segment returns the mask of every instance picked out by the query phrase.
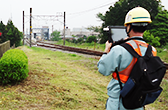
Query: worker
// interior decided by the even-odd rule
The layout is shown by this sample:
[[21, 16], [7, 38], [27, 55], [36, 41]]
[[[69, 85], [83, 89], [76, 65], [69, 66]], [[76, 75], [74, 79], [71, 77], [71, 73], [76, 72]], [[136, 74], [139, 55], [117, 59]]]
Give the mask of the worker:
[[[135, 64], [134, 60], [136, 59], [123, 47], [119, 45], [114, 46], [111, 48], [112, 45], [113, 44], [108, 41], [104, 44], [106, 45], [105, 48], [104, 53], [100, 59], [97, 65], [98, 67], [98, 71], [102, 74], [106, 76], [111, 75], [112, 73], [112, 78], [107, 87], [107, 93], [109, 97], [107, 100], [106, 105], [106, 110], [128, 110], [126, 109], [125, 109], [122, 103], [122, 99], [120, 97], [120, 87], [117, 76], [117, 75], [115, 71], [117, 68], [118, 70], [121, 82], [123, 87], [128, 78], [132, 68], [133, 67], [129, 66]], [[147, 29], [147, 25], [152, 22], [150, 16], [149, 12], [145, 9], [141, 7], [135, 7], [127, 13], [125, 18], [125, 22], [124, 24], [126, 28], [126, 32], [129, 38], [143, 38], [143, 34], [146, 29]], [[139, 55], [144, 56], [145, 53], [147, 48], [147, 44], [145, 41], [138, 39], [136, 40], [130, 40], [125, 43], [127, 43], [133, 47], [134, 49]], [[156, 54], [156, 49], [153, 47], [152, 46], [152, 51], [155, 56]], [[141, 107], [134, 110], [142, 110], [145, 108]]]

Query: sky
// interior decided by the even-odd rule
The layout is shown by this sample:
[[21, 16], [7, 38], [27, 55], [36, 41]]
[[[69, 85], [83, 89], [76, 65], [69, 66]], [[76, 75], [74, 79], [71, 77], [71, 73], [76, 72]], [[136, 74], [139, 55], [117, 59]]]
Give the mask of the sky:
[[[4, 0], [0, 0], [1, 1], [0, 12], [0, 20], [6, 25], [9, 19], [11, 19], [14, 25], [22, 32], [23, 32], [23, 10], [25, 15], [24, 17], [25, 25], [25, 33], [28, 33], [30, 28], [30, 21], [29, 23], [30, 15], [30, 8], [32, 8], [32, 17], [33, 15], [32, 22], [32, 28], [42, 28], [42, 26], [48, 26], [50, 29], [50, 33], [52, 30], [62, 30], [64, 27], [64, 23], [63, 25], [64, 20], [63, 16], [64, 12], [66, 13], [65, 20], [65, 26], [72, 30], [74, 28], [86, 28], [92, 26], [101, 26], [102, 22], [102, 21], [95, 16], [99, 13], [103, 13], [104, 14], [109, 10], [108, 8], [112, 5], [119, 0]], [[168, 0], [161, 0], [163, 6], [165, 6], [165, 9], [168, 10]], [[56, 15], [59, 17], [49, 17], [49, 15]], [[44, 17], [42, 15], [48, 15]], [[39, 17], [36, 16], [39, 15], [41, 16]]]

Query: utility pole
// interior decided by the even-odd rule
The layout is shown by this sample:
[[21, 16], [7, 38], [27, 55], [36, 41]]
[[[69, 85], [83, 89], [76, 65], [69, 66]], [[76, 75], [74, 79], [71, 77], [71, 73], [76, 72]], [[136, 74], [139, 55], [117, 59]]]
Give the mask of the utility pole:
[[23, 46], [24, 44], [24, 34], [25, 36], [24, 31], [24, 10], [23, 13]]
[[52, 34], [53, 32], [53, 24], [52, 26]]
[[65, 45], [65, 11], [64, 14], [64, 40], [63, 45]]
[[32, 8], [30, 8], [30, 48], [31, 46], [31, 39], [32, 35], [31, 37], [32, 31]]

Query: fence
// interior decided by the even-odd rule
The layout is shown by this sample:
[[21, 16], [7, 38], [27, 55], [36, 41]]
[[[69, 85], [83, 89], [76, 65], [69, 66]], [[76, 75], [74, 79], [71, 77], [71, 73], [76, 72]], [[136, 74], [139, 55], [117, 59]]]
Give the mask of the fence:
[[0, 45], [0, 59], [3, 55], [3, 53], [5, 53], [9, 48], [10, 50], [10, 41], [9, 40], [1, 44]]

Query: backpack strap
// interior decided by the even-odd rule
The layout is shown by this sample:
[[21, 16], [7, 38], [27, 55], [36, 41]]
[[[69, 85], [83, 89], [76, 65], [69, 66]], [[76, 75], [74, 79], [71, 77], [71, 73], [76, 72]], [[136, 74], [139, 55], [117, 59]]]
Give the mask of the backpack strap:
[[[126, 43], [122, 43], [121, 46], [125, 48], [131, 55], [137, 58], [141, 57], [140, 56], [134, 49], [132, 46]], [[152, 53], [152, 49], [151, 45], [148, 45], [148, 47], [145, 54], [145, 57], [148, 58], [150, 57]], [[119, 75], [117, 68], [116, 68], [115, 72], [117, 73], [118, 80], [120, 87], [121, 91], [123, 87], [122, 86], [122, 85]], [[142, 40], [140, 37], [139, 41], [141, 39]]]
[[116, 41], [113, 43], [112, 44], [111, 48], [116, 45], [121, 45], [121, 44], [126, 42], [130, 40], [138, 40], [145, 41], [143, 38], [139, 37], [132, 37], [134, 38], [129, 38], [125, 40], [123, 39], [119, 39], [121, 40]]
[[[131, 55], [137, 58], [141, 57], [140, 56], [133, 48], [133, 47], [126, 43], [124, 43], [120, 45], [125, 48]], [[147, 49], [144, 57], [146, 58], [144, 59], [149, 59], [152, 55], [152, 46], [150, 45], [149, 44]], [[120, 87], [121, 91], [123, 87], [122, 86], [122, 85], [119, 75], [117, 68], [116, 68], [115, 72], [117, 73], [118, 80]]]
[[145, 41], [143, 38], [139, 37], [132, 37], [134, 38], [129, 38], [124, 41], [135, 40], [140, 40]]
[[[129, 44], [125, 43], [121, 44], [121, 46], [123, 46], [129, 53], [130, 51], [130, 55], [131, 53], [134, 57], [139, 58], [140, 56]], [[115, 72], [117, 73], [118, 80], [120, 87], [121, 91], [123, 87], [122, 86], [122, 85], [119, 75], [117, 68], [116, 68]]]
[[119, 76], [118, 69], [117, 67], [115, 70], [115, 71], [117, 74], [118, 80], [120, 87], [121, 91], [123, 87], [122, 88], [122, 84]]
[[153, 57], [152, 50], [152, 46], [150, 45], [149, 44], [145, 54], [145, 58], [149, 59], [152, 55]]
[[128, 45], [130, 44], [124, 43], [120, 45], [125, 48], [131, 55], [137, 58], [141, 57], [140, 56], [132, 47], [133, 46]]

